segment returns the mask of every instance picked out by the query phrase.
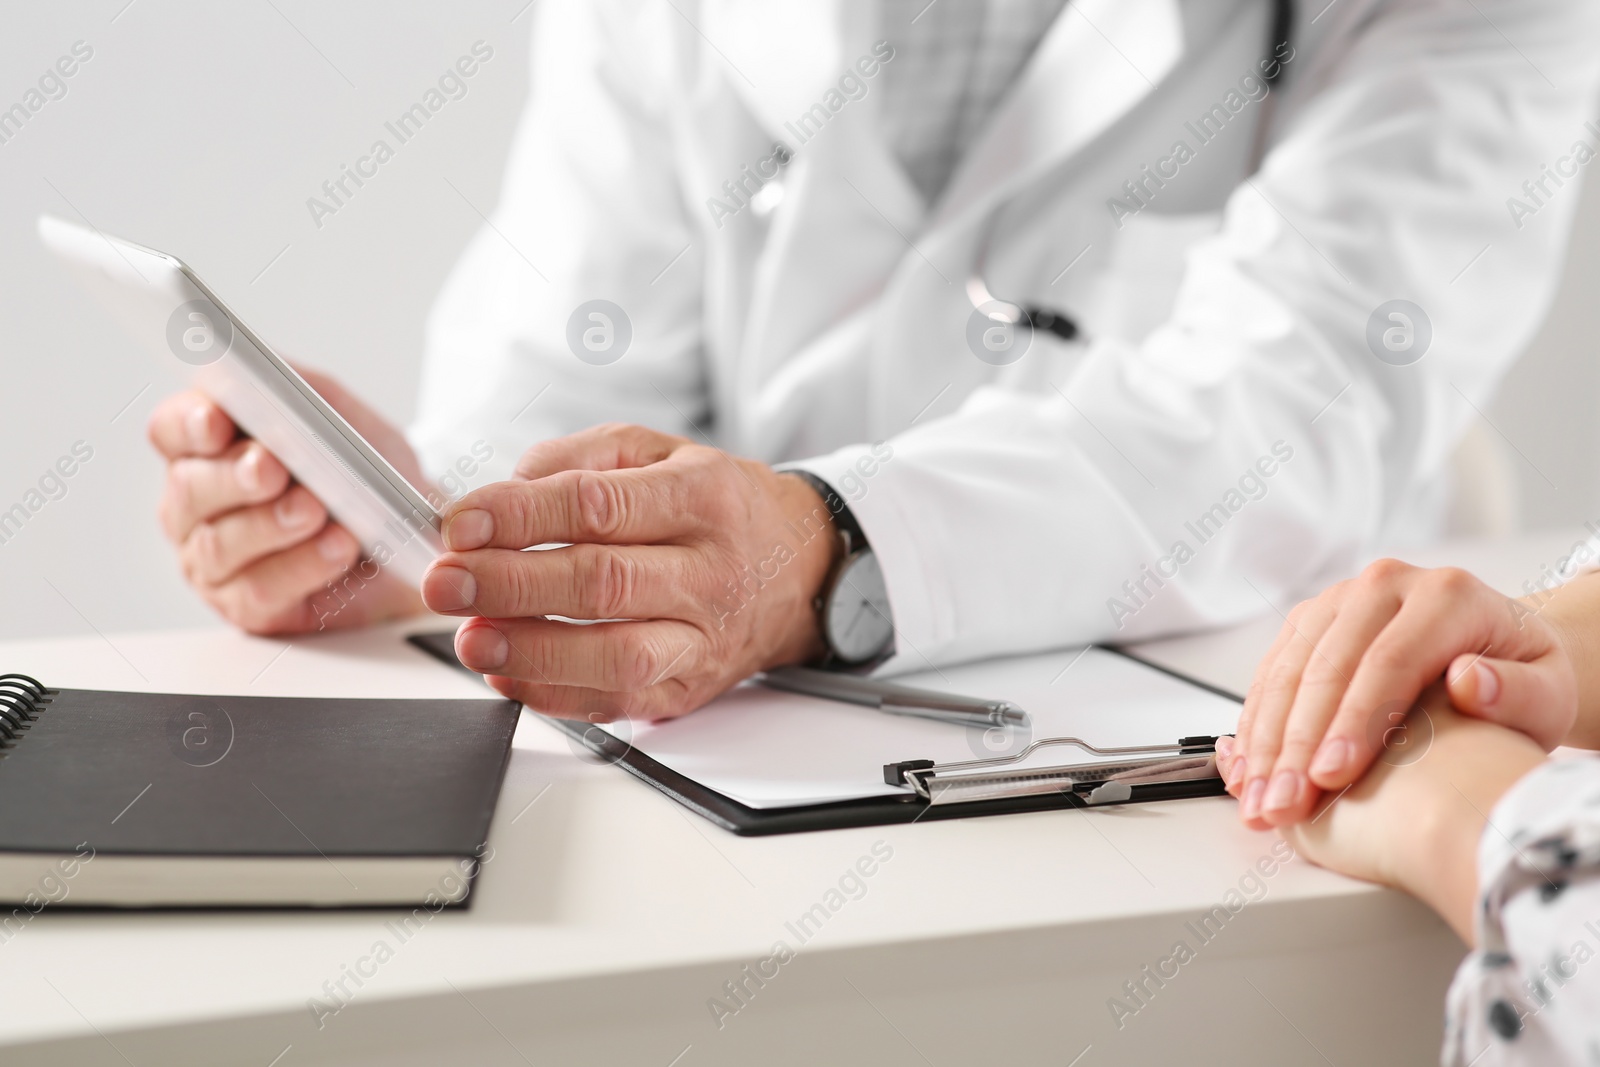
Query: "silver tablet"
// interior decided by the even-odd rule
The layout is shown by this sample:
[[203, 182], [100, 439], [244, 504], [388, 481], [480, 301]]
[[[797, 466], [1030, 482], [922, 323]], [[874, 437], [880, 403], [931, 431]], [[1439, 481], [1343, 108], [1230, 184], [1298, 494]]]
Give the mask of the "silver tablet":
[[177, 257], [106, 235], [94, 229], [43, 215], [37, 224], [43, 244], [74, 269], [84, 284], [146, 348], [161, 359], [184, 367], [192, 385], [213, 399], [251, 437], [261, 442], [359, 540], [370, 559], [416, 586], [429, 563], [443, 551], [437, 510], [290, 366], [233, 313], [216, 293]]

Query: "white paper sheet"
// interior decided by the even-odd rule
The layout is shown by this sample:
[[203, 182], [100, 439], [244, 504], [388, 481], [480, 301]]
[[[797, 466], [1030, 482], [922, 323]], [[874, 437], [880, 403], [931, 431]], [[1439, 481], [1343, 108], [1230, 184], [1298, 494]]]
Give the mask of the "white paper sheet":
[[[1240, 704], [1107, 650], [1081, 650], [994, 661], [895, 678], [904, 684], [975, 696], [1009, 699], [1030, 713], [1031, 726], [1017, 735], [894, 715], [870, 708], [777, 691], [747, 682], [690, 715], [660, 723], [613, 723], [611, 732], [663, 765], [752, 808], [776, 808], [905, 792], [883, 783], [882, 766], [910, 759], [957, 761], [1016, 752], [1030, 740], [1067, 735], [1104, 747], [1175, 743], [1181, 736], [1225, 734], [1235, 728]], [[1051, 746], [1034, 753], [1021, 767], [1090, 762], [1093, 757], [1071, 746]]]

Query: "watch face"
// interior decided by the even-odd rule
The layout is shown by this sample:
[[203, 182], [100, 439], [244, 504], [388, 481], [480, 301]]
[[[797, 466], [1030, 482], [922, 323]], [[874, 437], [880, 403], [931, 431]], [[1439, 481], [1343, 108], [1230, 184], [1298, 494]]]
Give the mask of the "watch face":
[[835, 656], [848, 663], [860, 663], [872, 659], [888, 647], [894, 633], [886, 586], [875, 553], [864, 550], [848, 558], [841, 569], [826, 602], [823, 619], [828, 643]]

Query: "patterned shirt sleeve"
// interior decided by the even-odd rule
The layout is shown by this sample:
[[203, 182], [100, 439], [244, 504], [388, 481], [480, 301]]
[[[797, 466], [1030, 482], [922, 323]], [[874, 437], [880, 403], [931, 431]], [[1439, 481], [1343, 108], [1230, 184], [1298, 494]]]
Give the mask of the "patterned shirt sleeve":
[[1458, 969], [1447, 999], [1446, 1038], [1440, 1061], [1447, 1067], [1526, 1067], [1562, 1064], [1600, 1064], [1600, 924], [1600, 757], [1554, 759], [1523, 778], [1504, 796], [1491, 813], [1479, 845], [1478, 947]]

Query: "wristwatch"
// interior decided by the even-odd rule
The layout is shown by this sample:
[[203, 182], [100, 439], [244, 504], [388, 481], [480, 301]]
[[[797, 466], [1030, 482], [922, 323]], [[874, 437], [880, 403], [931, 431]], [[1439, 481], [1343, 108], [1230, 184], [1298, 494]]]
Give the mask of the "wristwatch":
[[894, 631], [886, 584], [876, 555], [847, 504], [828, 483], [808, 472], [792, 469], [786, 472], [802, 478], [824, 499], [843, 544], [842, 556], [824, 581], [821, 591], [813, 602], [828, 655], [823, 665], [859, 666], [883, 657], [893, 643]]

